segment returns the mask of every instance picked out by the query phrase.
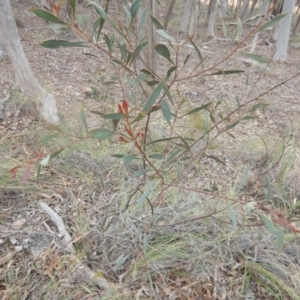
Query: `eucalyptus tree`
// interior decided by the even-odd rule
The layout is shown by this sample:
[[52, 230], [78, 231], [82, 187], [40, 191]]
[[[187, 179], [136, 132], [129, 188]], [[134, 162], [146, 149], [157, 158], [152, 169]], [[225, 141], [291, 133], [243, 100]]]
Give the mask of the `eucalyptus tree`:
[[35, 78], [32, 72], [28, 61], [23, 50], [22, 44], [21, 44], [16, 24], [9, 0], [0, 0], [0, 40], [1, 42], [1, 37], [7, 53], [14, 70], [17, 83], [24, 94], [28, 97], [28, 101], [33, 101], [33, 104], [40, 116], [46, 121], [50, 123], [58, 123], [59, 121], [56, 104], [54, 96], [41, 87]]

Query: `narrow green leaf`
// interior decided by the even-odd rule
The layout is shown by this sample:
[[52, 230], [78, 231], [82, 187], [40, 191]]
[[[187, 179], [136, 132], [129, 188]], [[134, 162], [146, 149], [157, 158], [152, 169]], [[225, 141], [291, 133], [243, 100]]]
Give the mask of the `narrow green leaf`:
[[237, 121], [233, 123], [226, 127], [228, 128], [224, 129], [227, 131], [233, 128], [237, 125], [239, 124], [240, 120]]
[[164, 86], [166, 79], [166, 77], [165, 76], [153, 91], [147, 101], [143, 109], [143, 111], [149, 111], [152, 106], [155, 103], [159, 96]]
[[171, 111], [169, 106], [167, 102], [163, 99], [161, 102], [161, 107], [162, 113], [164, 118], [171, 127]]
[[139, 199], [138, 198], [137, 204], [137, 208], [142, 208], [143, 205], [146, 199], [152, 190], [153, 189], [154, 183], [152, 182], [148, 182], [147, 187], [145, 191]]
[[141, 14], [140, 23], [140, 29], [139, 33], [143, 30], [143, 26], [145, 23], [147, 19], [148, 12], [148, 8], [146, 6], [145, 8]]
[[200, 60], [201, 63], [203, 60], [201, 53], [199, 49], [195, 43], [194, 44], [193, 40], [190, 40], [190, 42], [194, 48], [196, 52], [197, 53]]
[[89, 134], [92, 138], [99, 139], [104, 139], [112, 136], [113, 134], [114, 136], [114, 132], [108, 129], [104, 128], [99, 128], [97, 129], [91, 130], [89, 133]]
[[191, 55], [192, 54], [188, 54], [185, 59], [184, 62], [184, 66], [185, 66], [189, 59]]
[[86, 44], [83, 42], [69, 42], [65, 40], [49, 40], [42, 42], [40, 45], [45, 48], [56, 49], [56, 48], [65, 47], [86, 47]]
[[277, 231], [272, 221], [265, 215], [261, 213], [258, 213], [257, 211], [257, 213], [260, 217], [264, 223], [266, 227], [270, 233], [275, 234], [277, 233]]
[[214, 73], [208, 74], [206, 76], [216, 75], [220, 75], [233, 74], [242, 73], [246, 71], [240, 70], [227, 70], [223, 71], [221, 70]]
[[[176, 136], [178, 137], [173, 137], [158, 139], [150, 142], [146, 144], [148, 145], [152, 145], [150, 144], [158, 143], [162, 142], [169, 141], [177, 139], [181, 139], [183, 138]], [[194, 141], [194, 139], [190, 138], [185, 138], [185, 140]]]
[[113, 154], [110, 156], [118, 158], [122, 158], [126, 155], [122, 154]]
[[105, 115], [104, 113], [97, 111], [91, 111], [91, 113], [101, 116], [101, 117]]
[[169, 99], [171, 102], [174, 107], [174, 103], [172, 97], [168, 88], [165, 84], [163, 88], [165, 94], [166, 94]]
[[182, 152], [182, 150], [180, 149], [178, 149], [176, 150], [170, 154], [171, 155], [167, 158], [166, 163], [170, 163], [178, 154]]
[[[101, 17], [100, 20], [99, 25], [99, 29], [97, 35], [97, 42], [99, 39], [99, 37], [102, 31], [105, 21], [105, 19]], [[105, 6], [105, 12], [107, 15], [108, 9], [108, 1]]]
[[181, 116], [182, 117], [192, 114], [193, 114], [204, 109], [207, 109], [212, 103], [212, 101], [200, 107], [198, 107]]
[[256, 119], [259, 117], [255, 116], [246, 116], [240, 119], [242, 120], [239, 121], [245, 120], [249, 120]]
[[45, 10], [41, 9], [32, 9], [31, 11], [37, 16], [47, 21], [55, 23], [65, 24], [65, 23], [56, 17], [56, 16], [49, 12]]
[[157, 44], [155, 47], [155, 49], [157, 53], [165, 58], [173, 64], [174, 64], [172, 60], [171, 59], [169, 49], [163, 44]]
[[261, 63], [269, 63], [273, 60], [265, 58], [260, 55], [256, 54], [249, 53], [243, 52], [240, 53], [252, 59]]
[[[135, 52], [137, 54], [139, 54], [142, 49], [146, 46], [148, 42], [143, 42], [141, 43], [136, 47]], [[152, 74], [151, 71], [150, 74]]]
[[94, 7], [95, 10], [98, 15], [102, 17], [101, 18], [105, 19], [105, 20], [107, 19], [107, 15], [104, 9], [98, 4], [94, 2], [89, 2], [87, 6], [88, 7]]
[[188, 150], [190, 150], [190, 147], [186, 140], [187, 139], [185, 139], [181, 137], [180, 136], [180, 140], [184, 143], [184, 146], [183, 147]]
[[54, 134], [50, 134], [48, 135], [47, 135], [39, 139], [38, 142], [39, 144], [43, 144], [56, 137], [58, 135]]
[[124, 257], [121, 257], [117, 262], [114, 268], [113, 267], [114, 272], [118, 271], [123, 265], [126, 261], [128, 259], [129, 255], [128, 255]]
[[177, 69], [177, 68], [176, 64], [175, 66], [172, 66], [167, 72], [167, 78], [169, 78], [172, 73]]
[[75, 20], [76, 10], [76, 1], [74, 0], [70, 0], [70, 4], [72, 12], [72, 20]]
[[81, 54], [83, 54], [83, 55], [95, 57], [95, 58], [99, 59], [99, 56], [98, 56], [94, 54], [85, 52]]
[[153, 170], [147, 169], [145, 169], [147, 170], [140, 170], [133, 173], [130, 177], [132, 178], [136, 178], [142, 176], [146, 173]]
[[141, 0], [136, 0], [131, 4], [130, 8], [131, 18], [131, 23], [132, 23], [141, 5]]
[[164, 155], [162, 154], [157, 153], [149, 155], [150, 158], [155, 159], [161, 160], [164, 159]]
[[37, 171], [37, 181], [39, 181], [40, 175], [42, 168], [42, 167], [39, 163]]
[[142, 69], [139, 71], [145, 74], [153, 76], [153, 73], [146, 69]]
[[86, 132], [88, 131], [88, 127], [87, 123], [86, 114], [83, 108], [82, 106], [80, 114], [81, 116], [81, 120], [85, 127]]
[[61, 149], [52, 153], [51, 155], [50, 153], [50, 159], [52, 159], [57, 156], [63, 151], [64, 151], [64, 147], [63, 149]]
[[247, 166], [245, 169], [244, 173], [236, 189], [236, 193], [239, 193], [244, 186], [248, 178], [249, 167]]
[[153, 86], [158, 84], [160, 82], [156, 80], [151, 80], [153, 81], [145, 81], [148, 86]]
[[113, 59], [111, 60], [117, 64], [122, 66], [122, 61], [120, 61], [116, 59]]
[[212, 159], [221, 164], [225, 166], [227, 166], [225, 162], [224, 162], [220, 159], [213, 155], [209, 155], [205, 157]]
[[122, 158], [122, 159], [125, 166], [131, 163], [137, 156], [136, 154], [130, 154], [125, 156]]
[[110, 55], [112, 52], [112, 45], [110, 40], [108, 36], [105, 34], [104, 37], [105, 42], [109, 50]]
[[268, 203], [271, 199], [272, 194], [271, 190], [271, 186], [268, 176], [265, 176], [266, 190], [266, 200]]
[[252, 112], [258, 109], [259, 107], [263, 106], [267, 107], [265, 106], [269, 106], [269, 104], [265, 103], [258, 103], [254, 105], [250, 111], [251, 112]]
[[132, 124], [136, 122], [138, 122], [147, 116], [147, 112], [142, 112], [130, 123]]
[[287, 14], [288, 13], [285, 13], [278, 15], [259, 27], [257, 31], [258, 32], [270, 27], [271, 27], [277, 22], [281, 19], [285, 17]]
[[238, 230], [237, 229], [237, 219], [236, 215], [232, 209], [230, 205], [228, 208], [232, 223], [234, 231]]
[[124, 116], [119, 113], [113, 113], [111, 114], [101, 115], [102, 118], [106, 119], [115, 120], [119, 120], [124, 119]]
[[164, 28], [161, 24], [155, 17], [150, 14], [149, 15], [153, 23], [157, 30], [158, 29], [164, 30]]
[[277, 227], [277, 254], [280, 254], [282, 250], [284, 241], [284, 233], [281, 227]]
[[169, 35], [162, 29], [159, 29], [155, 31], [164, 38], [174, 43], [175, 43], [175, 41], [173, 37]]
[[48, 163], [50, 159], [50, 155], [47, 155], [45, 158], [44, 157], [40, 163], [41, 166], [46, 166]]

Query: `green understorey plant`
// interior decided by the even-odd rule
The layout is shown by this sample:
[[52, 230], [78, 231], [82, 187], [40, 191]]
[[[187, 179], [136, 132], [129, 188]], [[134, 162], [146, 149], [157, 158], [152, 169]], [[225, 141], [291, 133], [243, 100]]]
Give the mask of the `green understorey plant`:
[[[226, 56], [209, 67], [204, 65], [206, 60], [193, 37], [187, 35], [181, 43], [165, 31], [159, 20], [149, 14], [142, 0], [134, 0], [130, 7], [123, 7], [127, 19], [125, 23], [115, 21], [109, 13], [109, 6], [107, 2], [104, 8], [92, 1], [87, 5], [94, 10], [97, 16], [91, 29], [89, 28], [90, 16], [81, 16], [76, 14], [75, 0], [71, 0], [71, 21], [66, 21], [61, 18], [59, 5], [53, 5], [51, 11], [40, 9], [32, 9], [33, 13], [45, 20], [56, 24], [56, 29], [70, 30], [82, 40], [74, 42], [63, 40], [50, 40], [40, 43], [43, 47], [54, 49], [62, 47], [91, 47], [93, 52], [84, 54], [97, 58], [96, 52], [106, 55], [115, 71], [123, 99], [116, 107], [115, 112], [109, 114], [99, 111], [91, 111], [100, 118], [111, 121], [111, 126], [90, 129], [85, 111], [81, 110], [81, 118], [86, 134], [77, 137], [77, 141], [88, 139], [104, 140], [108, 138], [123, 145], [124, 153], [110, 153], [114, 157], [120, 159], [126, 166], [135, 161], [141, 162], [142, 167], [131, 175], [139, 180], [121, 213], [125, 211], [132, 202], [136, 203], [137, 209], [149, 210], [151, 216], [148, 220], [148, 226], [155, 226], [155, 208], [164, 206], [167, 199], [167, 193], [170, 188], [189, 191], [184, 182], [195, 164], [201, 165], [203, 161], [209, 159], [226, 167], [226, 163], [220, 158], [208, 151], [220, 137], [225, 135], [229, 139], [235, 139], [235, 132], [239, 125], [257, 118], [256, 110], [265, 105], [260, 99], [275, 87], [269, 89], [254, 98], [240, 99], [236, 97], [235, 108], [229, 111], [222, 109], [222, 101], [208, 101], [197, 107], [187, 108], [187, 101], [177, 85], [205, 75], [208, 81], [211, 76], [243, 76], [243, 70], [225, 70], [221, 68], [222, 64], [242, 49], [243, 42], [255, 33], [273, 25], [280, 17], [263, 24], [259, 24]], [[218, 192], [217, 183], [210, 190], [191, 188], [191, 191], [220, 199], [226, 203], [225, 208], [229, 213], [234, 229], [240, 225], [233, 206], [245, 207], [249, 213], [256, 216], [260, 223], [264, 224], [269, 231], [277, 237], [277, 251], [281, 251], [283, 244], [283, 228], [288, 228], [294, 233], [299, 232], [282, 213], [265, 205], [247, 201], [242, 198], [242, 190], [248, 179], [248, 168], [228, 196]], [[50, 154], [39, 163], [39, 171], [66, 148], [73, 145], [69, 145]], [[178, 221], [178, 224], [198, 221], [216, 215], [217, 210], [194, 218]], [[191, 117], [198, 119], [200, 125], [195, 129], [188, 130], [182, 129], [182, 124], [188, 123]], [[147, 35], [148, 19], [152, 22], [155, 36], [159, 35], [159, 42], [152, 44], [153, 36]], [[265, 179], [266, 201], [271, 199], [271, 189], [270, 182], [266, 172]], [[151, 127], [161, 126], [164, 133], [160, 138], [151, 135]], [[23, 177], [25, 181], [30, 178], [30, 165], [41, 158], [39, 157], [28, 164]], [[249, 58], [265, 62], [269, 62], [259, 55], [244, 53]], [[40, 139], [41, 144], [48, 142], [55, 136], [51, 134]], [[158, 67], [153, 58], [159, 56], [162, 63]], [[186, 46], [193, 50], [186, 54]], [[293, 76], [279, 85], [284, 85]], [[62, 129], [56, 128], [60, 133], [64, 134]], [[119, 267], [126, 262], [122, 259]], [[108, 26], [106, 32], [103, 31], [104, 26]], [[148, 241], [145, 237], [145, 249]], [[18, 166], [12, 173], [16, 172]]]

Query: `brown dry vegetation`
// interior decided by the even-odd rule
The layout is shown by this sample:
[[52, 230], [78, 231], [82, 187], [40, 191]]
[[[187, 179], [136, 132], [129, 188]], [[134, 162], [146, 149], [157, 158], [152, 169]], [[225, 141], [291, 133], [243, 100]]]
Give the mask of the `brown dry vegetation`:
[[[16, 85], [12, 68], [7, 58], [0, 61], [0, 98], [10, 97], [4, 108], [5, 119], [0, 122], [0, 187], [0, 295], [1, 299], [300, 299], [300, 256], [299, 233], [294, 234], [286, 227], [283, 249], [277, 254], [276, 236], [272, 235], [257, 215], [249, 213], [242, 203], [253, 202], [283, 213], [295, 227], [299, 229], [300, 173], [299, 145], [300, 127], [299, 76], [284, 84], [279, 84], [300, 70], [299, 37], [291, 37], [287, 63], [264, 64], [247, 60], [238, 53], [217, 67], [223, 70], [245, 70], [243, 74], [195, 77], [176, 86], [185, 102], [183, 109], [187, 111], [210, 101], [221, 101], [219, 109], [223, 114], [236, 108], [236, 96], [242, 102], [255, 97], [277, 85], [258, 101], [268, 104], [255, 111], [257, 119], [245, 121], [231, 131], [235, 138], [226, 133], [209, 145], [207, 153], [226, 163], [226, 166], [208, 157], [193, 161], [185, 177], [177, 178], [179, 185], [165, 191], [163, 205], [154, 207], [154, 215], [146, 204], [140, 208], [135, 202], [145, 190], [138, 178], [132, 178], [132, 174], [141, 168], [139, 162], [126, 166], [109, 155], [117, 153], [130, 153], [134, 150], [118, 143], [117, 139], [98, 141], [75, 139], [85, 133], [79, 111], [85, 108], [90, 129], [110, 125], [89, 112], [95, 110], [111, 113], [116, 111], [116, 104], [123, 99], [122, 89], [114, 77], [118, 75], [104, 54], [98, 52], [99, 59], [82, 54], [91, 49], [77, 49], [69, 48], [50, 50], [40, 47], [39, 43], [50, 38], [77, 40], [74, 34], [51, 29], [49, 24], [30, 13], [31, 6], [17, 1], [13, 7], [25, 53], [40, 84], [55, 95], [63, 123], [60, 130], [48, 127], [36, 119]], [[205, 40], [205, 27], [202, 20], [196, 38], [205, 60], [205, 68], [224, 58], [235, 47], [235, 43], [221, 39]], [[22, 170], [15, 179], [10, 176], [10, 169], [73, 143], [75, 144], [50, 162], [37, 179], [37, 164], [33, 166], [31, 180], [21, 185]], [[62, 219], [72, 238], [75, 254], [68, 251], [55, 225], [39, 206], [39, 200], [47, 203]], [[187, 135], [197, 135], [209, 121], [207, 114], [198, 113], [180, 122], [176, 130]], [[112, 292], [105, 292], [92, 282], [80, 276], [76, 269], [78, 259], [99, 277], [104, 278], [114, 286]], [[158, 115], [150, 126], [150, 138], [154, 139], [168, 136], [168, 126]], [[185, 38], [175, 30], [183, 10], [183, 6], [177, 3], [168, 30], [181, 41]], [[256, 53], [271, 58], [275, 46], [262, 43], [257, 46]], [[241, 181], [248, 165], [249, 174], [240, 194], [235, 195], [235, 188]], [[128, 99], [138, 97], [123, 77]], [[170, 176], [176, 176], [176, 171], [185, 165], [185, 158], [176, 162]], [[48, 134], [57, 135], [50, 141], [42, 145], [37, 141]], [[186, 70], [191, 70], [196, 63], [197, 55], [193, 53]], [[222, 26], [217, 22], [216, 36], [223, 38]], [[191, 50], [187, 46], [180, 57], [182, 61]], [[228, 208], [230, 198], [242, 201]], [[162, 71], [168, 66], [161, 58], [159, 62]], [[148, 199], [155, 199], [158, 192], [154, 190]], [[81, 7], [79, 12], [92, 13], [89, 9]], [[228, 25], [228, 36], [232, 35], [234, 28]], [[232, 226], [233, 218], [237, 218], [237, 229]], [[247, 35], [251, 27], [243, 29]], [[251, 39], [245, 42], [245, 47], [251, 43]], [[162, 15], [167, 9], [160, 7]], [[268, 198], [268, 188], [273, 192]]]

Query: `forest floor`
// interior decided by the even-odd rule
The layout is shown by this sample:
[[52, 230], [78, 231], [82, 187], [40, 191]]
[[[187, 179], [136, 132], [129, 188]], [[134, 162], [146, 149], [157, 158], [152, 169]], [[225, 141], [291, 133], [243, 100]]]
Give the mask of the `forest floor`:
[[[85, 111], [89, 129], [112, 126], [107, 122], [91, 112], [117, 113], [117, 104], [124, 99], [124, 93], [108, 57], [89, 48], [63, 48], [52, 50], [43, 48], [38, 44], [49, 39], [77, 40], [73, 33], [55, 29], [32, 13], [30, 5], [17, 2], [13, 7], [18, 26], [20, 38], [31, 67], [39, 83], [55, 96], [62, 123], [60, 127], [48, 126], [37, 120], [17, 87], [13, 70], [8, 58], [0, 60], [0, 99], [8, 99], [3, 105], [3, 118], [0, 122], [0, 246], [0, 299], [269, 299], [300, 299], [300, 221], [299, 216], [300, 190], [300, 76], [285, 82], [289, 78], [297, 74], [300, 68], [300, 35], [291, 36], [287, 62], [258, 63], [238, 52], [206, 73], [210, 74], [220, 70], [243, 70], [244, 73], [223, 75], [199, 76], [177, 83], [177, 98], [186, 100], [182, 108], [185, 112], [210, 102], [219, 103], [218, 112], [225, 115], [239, 105], [265, 94], [251, 104], [262, 104], [248, 114], [255, 117], [244, 121], [212, 142], [204, 155], [193, 161], [188, 173], [176, 179], [178, 183], [164, 193], [165, 200], [160, 205], [135, 204], [149, 186], [133, 176], [140, 166], [137, 162], [127, 165], [110, 155], [119, 153], [131, 154], [133, 150], [121, 145], [117, 139], [98, 141], [81, 138], [86, 134], [81, 111]], [[217, 23], [215, 39], [205, 39], [205, 26], [201, 20], [195, 40], [204, 58], [204, 69], [208, 69], [232, 52], [238, 44], [225, 38], [221, 23]], [[178, 134], [195, 135], [211, 122], [205, 113], [199, 112], [179, 122]], [[55, 223], [41, 207], [40, 202], [46, 203], [61, 217], [72, 241], [66, 245]], [[265, 42], [269, 34], [262, 31], [255, 53], [270, 59], [275, 51], [274, 44]], [[169, 137], [168, 124], [157, 117], [149, 132], [152, 139]], [[178, 4], [175, 8], [168, 32], [182, 42], [186, 38], [174, 30], [184, 9]], [[197, 63], [197, 55], [191, 47], [182, 48], [181, 63], [190, 52], [191, 57], [185, 68], [187, 75]], [[37, 178], [37, 167], [42, 157], [71, 145], [50, 161]], [[126, 76], [121, 80], [127, 88], [125, 95], [132, 107], [138, 95], [128, 84]], [[97, 278], [108, 283], [110, 292], [97, 285]], [[159, 58], [160, 72], [169, 67], [163, 58]], [[243, 51], [248, 51], [251, 45], [252, 37], [243, 43]], [[158, 196], [153, 190], [146, 198], [149, 204]], [[172, 176], [185, 164], [185, 159], [178, 161]], [[84, 268], [92, 271], [92, 277], [85, 276], [78, 270]], [[31, 178], [24, 180], [27, 165], [31, 165]], [[235, 27], [227, 22], [227, 34], [231, 37]], [[79, 13], [92, 13], [91, 9], [80, 7]], [[244, 27], [243, 36], [247, 35], [254, 27]], [[280, 241], [279, 231], [284, 231], [284, 243]], [[83, 54], [88, 52], [97, 54], [98, 58]], [[42, 143], [40, 139], [46, 136], [50, 139]], [[104, 31], [109, 34], [109, 28], [105, 26]], [[167, 8], [160, 8], [162, 15]], [[68, 251], [71, 244], [74, 251]], [[201, 18], [206, 18], [203, 10]]]

